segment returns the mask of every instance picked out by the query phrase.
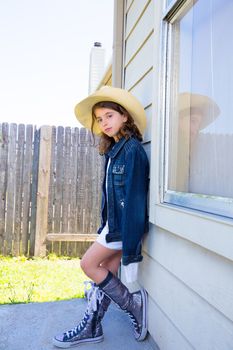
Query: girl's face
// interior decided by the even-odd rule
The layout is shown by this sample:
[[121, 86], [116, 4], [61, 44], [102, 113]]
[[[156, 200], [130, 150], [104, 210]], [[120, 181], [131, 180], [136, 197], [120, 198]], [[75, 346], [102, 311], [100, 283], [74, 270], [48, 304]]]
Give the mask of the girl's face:
[[127, 120], [127, 117], [112, 109], [108, 108], [96, 108], [95, 111], [96, 120], [100, 128], [103, 133], [110, 137], [113, 137], [116, 142], [118, 141], [118, 137], [117, 136], [119, 132], [120, 129]]

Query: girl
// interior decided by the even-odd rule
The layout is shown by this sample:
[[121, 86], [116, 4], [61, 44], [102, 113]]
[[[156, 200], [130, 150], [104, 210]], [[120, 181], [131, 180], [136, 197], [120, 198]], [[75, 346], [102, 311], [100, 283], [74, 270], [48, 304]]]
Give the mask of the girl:
[[88, 307], [81, 322], [73, 329], [62, 334], [54, 337], [53, 342], [55, 346], [66, 348], [86, 342], [96, 343], [103, 340], [103, 333], [101, 321], [109, 305], [112, 300], [130, 316], [134, 329], [134, 334], [137, 341], [145, 340], [147, 332], [147, 292], [143, 289], [131, 294], [123, 283], [116, 276], [121, 260], [128, 276], [135, 279], [138, 263], [142, 260], [141, 249], [141, 239], [147, 228], [147, 199], [149, 168], [146, 154], [140, 142], [146, 126], [146, 117], [144, 109], [137, 99], [129, 92], [122, 89], [106, 86], [81, 101], [75, 108], [75, 113], [78, 120], [95, 134], [100, 135], [99, 152], [106, 157], [105, 174], [103, 185], [101, 215], [101, 226], [98, 231], [99, 235], [96, 241], [87, 251], [81, 261], [81, 267], [87, 276], [93, 280], [92, 286], [87, 293]]

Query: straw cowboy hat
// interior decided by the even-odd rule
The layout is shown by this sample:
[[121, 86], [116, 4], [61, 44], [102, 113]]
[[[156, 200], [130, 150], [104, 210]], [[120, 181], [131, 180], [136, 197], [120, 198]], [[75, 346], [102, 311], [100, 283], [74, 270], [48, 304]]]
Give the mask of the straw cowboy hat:
[[191, 109], [195, 109], [199, 111], [201, 113], [202, 117], [201, 126], [200, 124], [200, 129], [204, 129], [205, 127], [211, 123], [216, 119], [220, 112], [220, 110], [218, 106], [210, 97], [203, 95], [186, 92], [179, 94], [179, 114], [182, 115], [190, 115], [190, 111]]
[[[75, 113], [76, 117], [81, 124], [86, 128], [91, 129], [92, 123], [92, 108], [95, 104], [99, 102], [106, 101], [116, 102], [127, 110], [134, 120], [135, 123], [143, 135], [146, 127], [146, 115], [143, 107], [139, 101], [132, 94], [126, 90], [109, 86], [103, 86], [103, 87], [90, 95], [86, 98], [79, 102], [75, 107]], [[96, 121], [94, 121], [93, 132], [98, 135], [102, 133]]]

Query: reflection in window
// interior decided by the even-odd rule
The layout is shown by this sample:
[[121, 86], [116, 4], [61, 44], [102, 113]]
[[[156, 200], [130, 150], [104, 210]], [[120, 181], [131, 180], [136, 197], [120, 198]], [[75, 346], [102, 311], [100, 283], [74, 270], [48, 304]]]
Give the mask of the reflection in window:
[[233, 23], [232, 19], [233, 7], [233, 0], [199, 0], [188, 2], [192, 4], [172, 22], [172, 50], [170, 108], [170, 127], [168, 188], [172, 190], [233, 198], [233, 185], [232, 181], [233, 167], [233, 100], [232, 96], [233, 82], [233, 71], [232, 67], [233, 57], [233, 48], [232, 44], [233, 32]]

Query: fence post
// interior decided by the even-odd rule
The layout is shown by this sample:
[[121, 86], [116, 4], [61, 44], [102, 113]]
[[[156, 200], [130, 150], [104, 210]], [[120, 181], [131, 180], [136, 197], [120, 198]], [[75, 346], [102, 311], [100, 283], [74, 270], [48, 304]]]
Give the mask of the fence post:
[[47, 233], [48, 213], [48, 204], [49, 188], [50, 172], [51, 154], [52, 132], [52, 126], [42, 126], [40, 130], [40, 138], [39, 155], [38, 178], [37, 202], [36, 217], [35, 240], [34, 255], [37, 256], [46, 256], [46, 248], [45, 241]]

